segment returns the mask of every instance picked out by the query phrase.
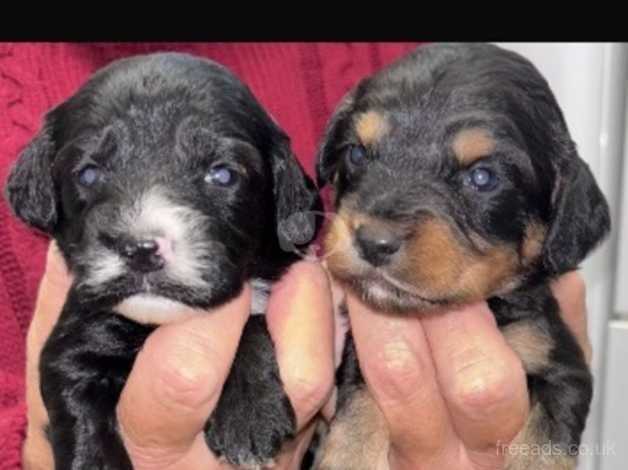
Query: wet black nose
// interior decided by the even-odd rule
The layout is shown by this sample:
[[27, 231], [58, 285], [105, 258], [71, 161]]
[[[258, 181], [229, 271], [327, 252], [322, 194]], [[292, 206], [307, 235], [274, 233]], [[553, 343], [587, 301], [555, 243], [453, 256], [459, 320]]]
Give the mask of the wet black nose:
[[380, 266], [388, 263], [392, 255], [396, 253], [401, 247], [402, 241], [400, 237], [392, 231], [382, 226], [363, 225], [356, 230], [355, 237], [355, 242], [360, 256], [374, 266]]
[[129, 265], [132, 269], [143, 272], [149, 272], [161, 269], [164, 265], [164, 260], [158, 252], [159, 246], [155, 240], [138, 240], [123, 243], [121, 247], [121, 254], [126, 258]]

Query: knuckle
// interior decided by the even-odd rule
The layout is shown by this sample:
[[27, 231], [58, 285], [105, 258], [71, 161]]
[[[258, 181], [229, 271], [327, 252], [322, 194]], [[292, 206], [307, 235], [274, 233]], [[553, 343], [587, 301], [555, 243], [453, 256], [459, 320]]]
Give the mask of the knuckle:
[[405, 400], [418, 393], [423, 385], [427, 383], [427, 379], [430, 374], [429, 358], [417, 356], [407, 342], [400, 340], [386, 345], [372, 363], [368, 365], [366, 373], [375, 391], [385, 400]]
[[167, 449], [162, 449], [158, 447], [150, 447], [137, 445], [127, 440], [125, 446], [133, 465], [133, 468], [137, 470], [144, 470], [160, 468], [172, 468], [172, 464], [176, 461], [179, 456], [175, 455], [171, 455]]
[[327, 274], [319, 262], [315, 261], [300, 261], [291, 266], [288, 275], [293, 276], [303, 282], [307, 283], [308, 286], [314, 286], [318, 289], [326, 290], [330, 290], [330, 286], [329, 279]]
[[146, 372], [154, 375], [155, 393], [158, 402], [165, 407], [184, 409], [192, 409], [197, 408], [207, 402], [213, 395], [215, 389], [220, 389], [218, 385], [222, 383], [221, 373], [218, 369], [217, 357], [205, 346], [187, 337], [176, 340], [175, 344], [169, 345], [168, 352], [165, 356], [161, 354], [153, 358], [153, 370]]
[[518, 390], [525, 388], [525, 374], [520, 361], [514, 361], [494, 362], [487, 359], [468, 366], [459, 373], [455, 379], [451, 395], [454, 406], [463, 411], [489, 412], [508, 403], [519, 395]]
[[157, 373], [158, 375], [156, 392], [160, 402], [166, 405], [187, 408], [195, 408], [200, 406], [207, 400], [207, 396], [214, 382], [212, 378], [211, 367], [208, 367], [206, 371], [200, 371], [195, 369], [178, 366], [164, 366]]
[[325, 374], [321, 377], [296, 375], [287, 379], [285, 384], [286, 390], [294, 407], [302, 413], [308, 415], [313, 411], [317, 411], [324, 403], [332, 391], [334, 381], [333, 372], [329, 374]]

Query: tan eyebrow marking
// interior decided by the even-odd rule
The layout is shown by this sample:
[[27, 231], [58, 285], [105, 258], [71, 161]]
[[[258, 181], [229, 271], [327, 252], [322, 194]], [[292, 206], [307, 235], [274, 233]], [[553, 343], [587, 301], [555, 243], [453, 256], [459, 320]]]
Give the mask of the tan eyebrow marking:
[[385, 117], [381, 114], [375, 111], [369, 111], [362, 114], [357, 117], [355, 124], [356, 131], [361, 141], [365, 146], [373, 143], [382, 136], [382, 135], [387, 129], [387, 123]]
[[495, 141], [487, 130], [479, 128], [463, 129], [454, 137], [452, 147], [458, 161], [463, 165], [468, 165], [492, 153], [495, 148]]

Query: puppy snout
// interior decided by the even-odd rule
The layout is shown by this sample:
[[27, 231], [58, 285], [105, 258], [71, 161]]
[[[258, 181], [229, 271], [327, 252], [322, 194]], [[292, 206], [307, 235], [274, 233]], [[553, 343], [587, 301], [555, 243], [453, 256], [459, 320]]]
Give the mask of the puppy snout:
[[156, 271], [162, 268], [165, 264], [165, 260], [160, 249], [160, 242], [155, 239], [145, 239], [128, 241], [121, 244], [120, 251], [121, 255], [126, 258], [129, 265], [132, 269], [142, 272], [147, 272]]
[[402, 238], [392, 230], [380, 225], [370, 225], [366, 224], [358, 227], [355, 233], [355, 243], [359, 253], [362, 258], [374, 266], [381, 266], [389, 263], [392, 256], [401, 248], [402, 242]]

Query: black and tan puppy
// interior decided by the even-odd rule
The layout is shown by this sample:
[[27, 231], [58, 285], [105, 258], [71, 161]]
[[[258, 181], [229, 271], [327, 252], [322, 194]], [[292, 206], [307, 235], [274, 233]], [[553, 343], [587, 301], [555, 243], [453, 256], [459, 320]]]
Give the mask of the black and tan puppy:
[[[488, 44], [460, 45], [446, 44], [423, 47], [360, 84], [348, 94], [331, 120], [320, 150], [318, 171], [321, 183], [334, 182], [336, 210], [342, 222], [333, 224], [326, 237], [329, 268], [338, 281], [376, 309], [395, 313], [432, 312], [486, 298], [504, 336], [521, 358], [527, 374], [532, 407], [528, 422], [517, 438], [517, 443], [559, 445], [561, 451], [552, 456], [516, 455], [509, 458], [508, 469], [573, 469], [592, 394], [592, 378], [579, 347], [559, 316], [559, 308], [548, 287], [550, 278], [575, 268], [609, 231], [609, 209], [587, 165], [580, 159], [560, 109], [545, 80], [530, 62], [517, 54]], [[363, 427], [377, 427], [378, 412], [368, 403], [352, 343], [348, 342], [339, 376], [339, 416], [322, 450], [321, 469], [368, 470], [374, 462], [363, 439], [372, 439], [373, 447], [384, 434]]]
[[206, 424], [206, 440], [211, 450], [231, 463], [254, 469], [271, 462], [283, 442], [296, 431], [293, 408], [283, 390], [274, 353], [263, 315], [269, 287], [297, 257], [289, 249], [291, 242], [312, 238], [315, 229], [302, 214], [320, 207], [316, 188], [293, 157], [288, 139], [239, 80], [221, 65], [185, 54], [163, 53], [118, 60], [94, 75], [77, 93], [48, 113], [41, 131], [22, 153], [8, 180], [7, 197], [19, 219], [55, 238], [75, 279], [59, 321], [42, 351], [40, 365], [41, 391], [50, 419], [49, 434], [57, 470], [131, 469], [130, 463], [116, 430], [115, 405], [138, 350], [156, 325], [173, 321], [175, 313], [195, 314], [234, 298], [249, 279], [254, 287], [252, 312], [218, 406]]

